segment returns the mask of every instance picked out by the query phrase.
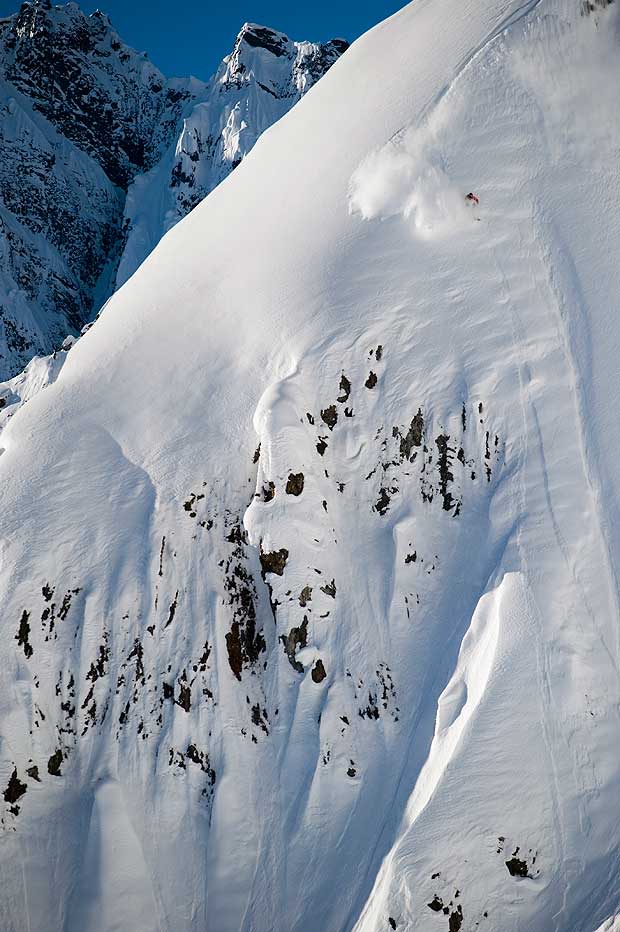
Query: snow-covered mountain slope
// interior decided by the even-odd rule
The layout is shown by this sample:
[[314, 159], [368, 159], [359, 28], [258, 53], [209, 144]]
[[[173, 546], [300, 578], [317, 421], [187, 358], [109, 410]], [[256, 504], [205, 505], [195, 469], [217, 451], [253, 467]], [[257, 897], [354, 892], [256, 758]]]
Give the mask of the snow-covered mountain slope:
[[163, 235], [239, 162], [266, 127], [280, 117], [334, 62], [347, 45], [339, 39], [325, 45], [292, 42], [283, 35], [258, 26], [245, 26], [214, 79], [208, 85], [193, 78], [168, 80], [144, 56], [123, 44], [104, 13], [84, 15], [74, 3], [54, 7], [48, 0], [27, 1], [15, 15], [0, 21], [0, 311], [0, 379], [15, 375], [35, 354], [57, 350], [67, 333], [77, 334], [117, 286], [126, 280]]
[[4, 788], [0, 881], [2, 929], [277, 932], [412, 930], [419, 932], [593, 932], [618, 926], [619, 565], [618, 323], [616, 317], [620, 199], [617, 172], [618, 8], [582, 8], [572, 0], [418, 0], [358, 41], [304, 100], [264, 135], [241, 166], [165, 238], [72, 350], [56, 381], [19, 411], [2, 434], [0, 783]]
[[128, 193], [125, 215], [126, 243], [119, 265], [116, 283], [119, 287], [131, 276], [165, 233], [189, 212], [235, 168], [252, 148], [263, 131], [282, 117], [331, 66], [349, 45], [343, 40], [336, 39], [323, 45], [307, 42], [292, 42], [286, 35], [247, 22], [238, 36], [231, 54], [226, 57], [204, 93], [184, 120], [181, 131], [165, 157], [148, 173], [137, 178]]

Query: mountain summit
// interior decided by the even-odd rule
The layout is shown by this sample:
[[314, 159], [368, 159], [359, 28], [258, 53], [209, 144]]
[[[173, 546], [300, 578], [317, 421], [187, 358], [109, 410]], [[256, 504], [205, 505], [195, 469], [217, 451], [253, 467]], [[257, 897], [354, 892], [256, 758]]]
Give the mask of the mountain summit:
[[297, 43], [262, 26], [245, 26], [214, 79], [206, 84], [193, 78], [166, 79], [147, 57], [124, 44], [103, 12], [86, 16], [75, 3], [55, 7], [45, 0], [24, 3], [18, 13], [0, 21], [0, 380], [16, 374], [34, 355], [57, 350], [67, 333], [77, 334], [119, 284], [131, 274], [165, 232], [235, 167], [270, 123], [285, 113], [334, 62], [347, 44], [336, 40], [328, 44]]
[[[0, 638], [0, 926], [5, 930], [196, 932], [610, 932], [620, 927], [620, 846], [618, 838], [620, 491], [618, 262], [620, 191], [617, 176], [620, 7], [565, 0], [417, 0], [358, 40], [304, 99], [261, 137], [246, 160], [164, 238], [71, 350], [56, 381], [17, 412], [1, 435]], [[226, 68], [259, 68], [253, 56], [295, 62], [276, 33], [262, 39], [251, 26]]]

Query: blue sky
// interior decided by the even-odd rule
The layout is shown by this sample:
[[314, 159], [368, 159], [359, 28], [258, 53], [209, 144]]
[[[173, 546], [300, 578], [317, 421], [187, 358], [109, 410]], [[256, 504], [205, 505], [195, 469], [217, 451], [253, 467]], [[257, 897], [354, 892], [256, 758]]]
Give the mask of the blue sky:
[[[244, 21], [253, 21], [282, 30], [295, 39], [323, 40], [341, 36], [351, 41], [375, 24], [402, 7], [407, 0], [340, 0], [330, 3], [325, 0], [235, 0], [142, 0], [82, 0], [79, 5], [88, 14], [99, 8], [108, 14], [123, 40], [141, 51], [146, 51], [151, 59], [167, 76], [193, 74], [204, 79], [211, 76], [222, 57], [230, 51], [236, 34]], [[19, 8], [20, 0], [0, 0], [0, 16], [10, 15]]]

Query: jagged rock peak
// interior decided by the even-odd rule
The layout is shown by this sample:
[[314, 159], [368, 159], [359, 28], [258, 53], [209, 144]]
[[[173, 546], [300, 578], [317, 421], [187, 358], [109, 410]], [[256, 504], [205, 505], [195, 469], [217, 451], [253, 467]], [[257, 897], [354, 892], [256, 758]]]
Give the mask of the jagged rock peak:
[[[290, 48], [308, 43], [293, 42], [285, 33], [254, 23], [246, 22], [240, 30], [235, 43], [235, 48], [243, 41], [252, 47], [264, 49], [278, 57], [287, 53]], [[349, 43], [344, 38], [334, 38], [321, 45], [325, 48], [332, 46], [341, 54], [349, 47]]]
[[231, 54], [224, 59], [216, 77], [220, 84], [238, 87], [256, 80], [262, 88], [278, 98], [289, 97], [307, 91], [349, 47], [345, 39], [333, 39], [326, 43], [318, 43], [291, 40], [286, 34], [261, 25], [246, 22], [238, 34]]
[[286, 55], [293, 43], [284, 33], [256, 24], [246, 22], [240, 31], [235, 44], [235, 48], [243, 42], [255, 48], [261, 48], [278, 57]]
[[36, 110], [43, 114], [60, 133], [96, 159], [114, 184], [125, 188], [136, 172], [149, 169], [163, 151], [190, 95], [189, 90], [167, 81], [163, 74], [142, 54], [123, 43], [105, 14], [98, 11], [87, 17], [75, 3], [54, 7], [46, 0], [24, 3], [17, 14], [0, 21], [0, 75], [31, 100]]

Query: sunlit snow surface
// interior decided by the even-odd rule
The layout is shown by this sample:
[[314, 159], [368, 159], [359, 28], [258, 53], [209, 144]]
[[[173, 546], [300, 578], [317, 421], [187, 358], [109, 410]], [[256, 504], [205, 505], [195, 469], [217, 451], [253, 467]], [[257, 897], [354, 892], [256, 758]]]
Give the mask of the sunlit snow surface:
[[[617, 175], [618, 10], [613, 6], [586, 14], [573, 0], [543, 0], [523, 6], [506, 0], [418, 0], [356, 43], [295, 109], [264, 135], [235, 173], [169, 234], [70, 353], [55, 383], [28, 402], [3, 430], [0, 461], [2, 617], [0, 778], [5, 794], [0, 876], [0, 926], [3, 930], [285, 932], [408, 930], [423, 932], [612, 932], [620, 900], [618, 656], [620, 328], [616, 320], [620, 200]], [[480, 196], [478, 209], [464, 204], [469, 190]]]

